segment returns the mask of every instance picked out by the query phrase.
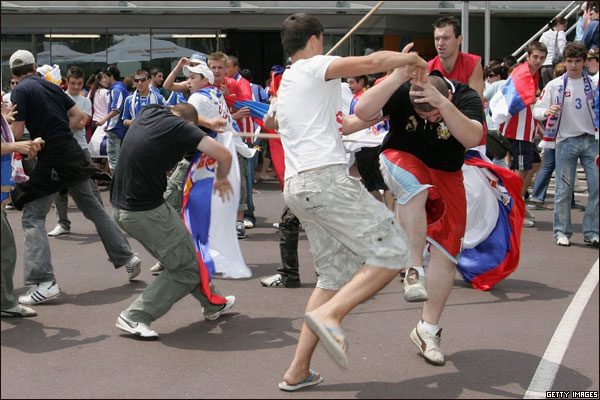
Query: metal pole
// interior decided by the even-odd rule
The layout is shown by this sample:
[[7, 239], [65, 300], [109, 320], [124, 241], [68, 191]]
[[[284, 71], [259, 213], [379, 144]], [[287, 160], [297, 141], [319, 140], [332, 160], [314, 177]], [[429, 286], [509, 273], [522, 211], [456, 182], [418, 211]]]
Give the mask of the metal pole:
[[[511, 54], [516, 57], [521, 51], [522, 51], [534, 40], [544, 32], [548, 29], [548, 25], [546, 25], [541, 29], [521, 46], [521, 47]], [[573, 6], [573, 4], [577, 3], [577, 1], [572, 1], [568, 6], [559, 13], [557, 14], [555, 18], [562, 16], [565, 12]], [[525, 57], [525, 53], [518, 59], [520, 60]]]
[[469, 53], [469, 1], [463, 1], [462, 5], [461, 22], [462, 30], [461, 34], [463, 39], [462, 40], [462, 46], [461, 51], [465, 53]]
[[485, 14], [484, 21], [485, 19], [484, 25], [485, 23], [484, 29], [485, 33], [484, 44], [484, 61], [485, 65], [488, 65], [490, 60], [490, 52], [491, 30], [491, 12], [490, 1], [488, 0], [485, 3]]

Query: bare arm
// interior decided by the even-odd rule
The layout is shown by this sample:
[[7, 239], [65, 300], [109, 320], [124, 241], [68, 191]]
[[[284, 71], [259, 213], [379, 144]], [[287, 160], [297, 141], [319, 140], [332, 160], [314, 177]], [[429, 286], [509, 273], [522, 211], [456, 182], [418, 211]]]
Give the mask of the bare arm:
[[466, 116], [453, 104], [449, 98], [443, 95], [432, 85], [428, 81], [422, 82], [418, 83], [423, 87], [423, 91], [410, 91], [409, 95], [421, 98], [414, 99], [415, 103], [428, 103], [433, 107], [439, 110], [444, 122], [452, 135], [455, 138], [467, 149], [478, 145], [483, 135], [483, 125], [477, 121], [471, 120]]
[[76, 125], [74, 130], [79, 130], [84, 129], [90, 117], [90, 116], [84, 113], [85, 117], [80, 123]]
[[70, 108], [67, 112], [69, 119], [69, 126], [71, 130], [72, 130], [82, 129], [77, 127], [85, 120], [89, 117], [84, 113], [79, 106], [75, 105], [74, 106]]
[[213, 185], [213, 190], [219, 194], [223, 201], [230, 199], [231, 194], [233, 194], [233, 189], [227, 177], [231, 167], [232, 157], [230, 151], [215, 140], [208, 136], [206, 136], [198, 143], [197, 150], [202, 152], [213, 158], [218, 162], [218, 166], [215, 179]]
[[215, 132], [221, 133], [224, 132], [223, 127], [227, 126], [227, 121], [223, 118], [219, 116], [213, 118], [209, 118], [198, 114], [198, 126], [205, 127]]
[[102, 120], [98, 121], [97, 125], [99, 126], [103, 125], [108, 121], [116, 116], [120, 114], [118, 110], [113, 110], [109, 112]]
[[420, 78], [426, 74], [428, 69], [428, 63], [415, 53], [401, 53], [390, 51], [378, 51], [367, 56], [345, 57], [334, 60], [328, 67], [325, 78], [328, 80], [331, 79], [362, 75], [381, 72], [385, 72], [403, 66], [408, 66], [411, 74], [415, 74], [414, 78]]
[[188, 91], [187, 84], [184, 82], [174, 82], [177, 76], [184, 66], [188, 64], [188, 59], [184, 57], [180, 59], [178, 63], [175, 67], [163, 82], [163, 87], [168, 90], [175, 91], [184, 92], [184, 93]]
[[408, 71], [404, 68], [398, 68], [391, 73], [384, 81], [366, 91], [363, 95], [361, 95], [355, 107], [355, 113], [361, 120], [371, 120], [380, 116], [382, 108], [401, 85], [408, 81], [409, 77]]
[[343, 135], [347, 135], [365, 129], [374, 125], [383, 120], [383, 116], [373, 119], [365, 121], [361, 119], [355, 114], [350, 114], [352, 115], [345, 116], [342, 121], [342, 131]]
[[276, 112], [277, 96], [272, 96], [268, 112], [266, 113], [264, 119], [263, 117], [264, 127], [267, 129], [274, 130], [278, 130], [278, 124]]
[[24, 121], [16, 121], [15, 119], [11, 125], [11, 129], [16, 140], [18, 140], [22, 138], [24, 132], [24, 128], [25, 124]]
[[483, 70], [481, 64], [477, 63], [468, 81], [468, 85], [475, 90], [476, 90], [482, 100], [485, 101], [483, 94], [484, 88]]
[[10, 142], [1, 142], [1, 155], [8, 154], [13, 152], [22, 154], [26, 156], [25, 160], [29, 160], [36, 156], [38, 152], [44, 144], [44, 140], [38, 139], [40, 140], [32, 141]]

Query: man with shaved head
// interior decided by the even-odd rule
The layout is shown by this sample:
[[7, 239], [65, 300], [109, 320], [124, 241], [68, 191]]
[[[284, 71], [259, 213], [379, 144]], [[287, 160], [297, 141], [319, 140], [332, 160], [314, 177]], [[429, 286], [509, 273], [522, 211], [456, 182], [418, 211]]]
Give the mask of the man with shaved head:
[[359, 99], [354, 111], [360, 119], [367, 120], [377, 115], [390, 116], [390, 131], [384, 140], [380, 157], [380, 167], [387, 185], [398, 200], [396, 212], [397, 219], [406, 232], [411, 246], [412, 263], [406, 274], [405, 282], [424, 277], [423, 256], [426, 247], [430, 256], [426, 284], [428, 299], [424, 304], [422, 318], [409, 335], [428, 362], [438, 365], [444, 364], [444, 356], [440, 348], [441, 330], [438, 325], [443, 308], [452, 288], [466, 223], [466, 201], [462, 170], [465, 150], [478, 144], [483, 134], [483, 115], [481, 101], [476, 91], [463, 83], [448, 80], [437, 70], [421, 81], [408, 83], [409, 75], [405, 68], [398, 68], [384, 81], [370, 89]]

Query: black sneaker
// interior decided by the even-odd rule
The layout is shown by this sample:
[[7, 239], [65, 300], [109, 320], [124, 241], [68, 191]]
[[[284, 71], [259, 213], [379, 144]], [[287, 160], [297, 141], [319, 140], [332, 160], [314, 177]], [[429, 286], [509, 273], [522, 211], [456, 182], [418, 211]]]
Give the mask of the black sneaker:
[[236, 228], [238, 239], [242, 239], [246, 238], [246, 232], [244, 224], [244, 222], [240, 221], [239, 220], [236, 224]]
[[271, 276], [261, 279], [261, 285], [267, 287], [278, 287], [293, 288], [297, 288], [301, 286], [301, 284], [299, 281], [295, 282], [285, 281], [280, 273], [275, 275]]

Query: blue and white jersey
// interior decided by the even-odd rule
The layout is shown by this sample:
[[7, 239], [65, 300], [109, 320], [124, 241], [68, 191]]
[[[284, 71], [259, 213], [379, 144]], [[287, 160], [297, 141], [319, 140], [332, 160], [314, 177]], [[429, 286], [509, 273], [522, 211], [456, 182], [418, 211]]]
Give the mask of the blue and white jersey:
[[122, 120], [132, 120], [136, 118], [142, 108], [149, 104], [167, 105], [166, 101], [160, 93], [156, 90], [157, 91], [150, 90], [147, 96], [141, 96], [137, 90], [134, 93], [126, 98], [125, 103], [123, 115]]
[[108, 112], [115, 110], [119, 111], [119, 114], [109, 120], [106, 130], [111, 132], [120, 138], [125, 136], [127, 129], [123, 124], [122, 119], [125, 101], [128, 95], [128, 91], [122, 81], [116, 81], [111, 87], [109, 93], [109, 105]]
[[172, 91], [167, 101], [167, 104], [173, 106], [180, 103], [187, 103], [187, 100], [183, 92], [173, 91]]

